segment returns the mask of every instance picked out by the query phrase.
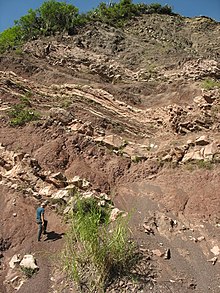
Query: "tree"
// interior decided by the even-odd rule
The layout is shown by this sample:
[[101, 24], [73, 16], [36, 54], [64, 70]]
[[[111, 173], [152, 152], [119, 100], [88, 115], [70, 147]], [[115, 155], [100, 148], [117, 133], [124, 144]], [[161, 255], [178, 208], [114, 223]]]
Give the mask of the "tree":
[[42, 20], [38, 11], [39, 10], [36, 10], [30, 9], [27, 15], [23, 16], [17, 21], [15, 21], [15, 24], [20, 27], [23, 38], [26, 40], [33, 38], [35, 38], [40, 35], [40, 31], [42, 24]]
[[41, 7], [38, 9], [39, 13], [42, 20], [42, 29], [45, 34], [53, 34], [56, 32], [60, 32], [67, 31], [72, 27], [74, 23], [74, 19], [78, 16], [78, 8], [72, 5], [61, 2], [57, 2], [54, 0], [50, 0], [48, 1], [43, 3]]
[[20, 44], [22, 40], [22, 36], [20, 27], [18, 26], [14, 26], [14, 27], [7, 29], [0, 34], [0, 53], [2, 53], [8, 49], [15, 47], [15, 46]]

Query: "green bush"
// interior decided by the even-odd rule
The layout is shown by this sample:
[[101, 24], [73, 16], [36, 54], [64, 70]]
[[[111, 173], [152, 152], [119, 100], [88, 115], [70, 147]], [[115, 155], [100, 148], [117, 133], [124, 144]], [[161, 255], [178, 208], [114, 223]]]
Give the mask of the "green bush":
[[78, 283], [79, 287], [86, 286], [90, 292], [104, 291], [112, 279], [117, 276], [128, 270], [134, 257], [134, 244], [129, 241], [129, 236], [127, 223], [127, 219], [123, 218], [120, 218], [110, 225], [109, 221], [108, 212], [104, 213], [94, 200], [78, 200], [75, 212], [72, 214], [70, 228], [66, 236], [66, 247], [63, 253], [64, 267], [70, 277], [71, 278]]
[[25, 267], [21, 267], [22, 272], [24, 273], [27, 278], [30, 278], [35, 274], [36, 270], [31, 268]]
[[8, 114], [10, 118], [10, 124], [13, 126], [21, 126], [27, 123], [28, 122], [37, 120], [40, 118], [40, 114], [35, 111], [31, 108], [30, 107], [30, 102], [28, 98], [24, 96], [25, 97], [21, 97], [21, 102], [13, 106], [11, 110], [8, 113]]
[[0, 53], [2, 53], [6, 51], [8, 49], [13, 49], [20, 45], [22, 41], [21, 40], [21, 36], [22, 36], [21, 32], [21, 28], [18, 26], [14, 26], [14, 27], [7, 29], [1, 33], [0, 34]]
[[142, 14], [150, 14], [154, 13], [167, 14], [172, 14], [172, 10], [170, 6], [167, 5], [163, 6], [157, 3], [148, 5], [146, 4], [134, 4], [133, 5], [132, 0], [122, 0], [118, 2], [120, 3], [112, 3], [109, 5], [103, 2], [93, 11], [86, 16], [92, 20], [98, 20], [102, 22], [108, 23], [112, 25], [120, 25], [124, 24], [126, 20], [130, 19], [135, 16], [138, 16]]

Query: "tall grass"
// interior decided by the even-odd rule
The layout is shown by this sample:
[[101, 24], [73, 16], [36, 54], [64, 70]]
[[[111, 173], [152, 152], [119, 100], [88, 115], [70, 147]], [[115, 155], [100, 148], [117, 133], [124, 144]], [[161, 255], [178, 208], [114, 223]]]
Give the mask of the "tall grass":
[[113, 223], [109, 223], [109, 217], [108, 213], [98, 206], [94, 200], [78, 200], [76, 211], [71, 216], [71, 221], [69, 230], [66, 236], [66, 246], [63, 252], [63, 260], [64, 268], [67, 272], [70, 278], [74, 280], [78, 285], [80, 290], [87, 288], [87, 292], [104, 292], [109, 283], [118, 276], [126, 273], [132, 265], [133, 260], [135, 257], [135, 246], [133, 242], [129, 241], [130, 235], [128, 227], [128, 219], [124, 218], [120, 218]]

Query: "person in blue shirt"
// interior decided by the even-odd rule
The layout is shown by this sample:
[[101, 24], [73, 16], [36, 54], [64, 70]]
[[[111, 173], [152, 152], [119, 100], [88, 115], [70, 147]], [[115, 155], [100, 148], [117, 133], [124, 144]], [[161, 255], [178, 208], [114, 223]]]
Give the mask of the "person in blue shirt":
[[43, 231], [43, 234], [47, 234], [47, 230], [46, 232], [48, 221], [46, 220], [45, 219], [44, 215], [45, 211], [46, 203], [44, 203], [46, 202], [42, 203], [40, 207], [37, 208], [36, 213], [36, 219], [38, 226], [38, 241], [40, 241], [42, 233]]

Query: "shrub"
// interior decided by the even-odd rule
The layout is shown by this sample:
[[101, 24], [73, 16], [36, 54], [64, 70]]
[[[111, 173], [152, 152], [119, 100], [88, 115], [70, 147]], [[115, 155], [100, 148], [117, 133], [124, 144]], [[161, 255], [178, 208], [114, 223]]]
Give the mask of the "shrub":
[[87, 286], [89, 292], [104, 291], [110, 281], [117, 276], [128, 270], [134, 256], [134, 244], [129, 241], [129, 236], [127, 224], [127, 219], [123, 218], [119, 218], [114, 224], [110, 224], [109, 221], [108, 212], [101, 209], [94, 200], [78, 200], [76, 211], [72, 214], [69, 232], [66, 234], [66, 247], [63, 253], [64, 267], [70, 277], [78, 283], [79, 287]]
[[19, 26], [15, 26], [7, 29], [1, 33], [0, 34], [0, 53], [2, 53], [9, 49], [12, 49], [21, 44], [21, 30]]
[[44, 34], [48, 34], [50, 35], [55, 33], [56, 32], [62, 32], [67, 31], [72, 27], [74, 22], [74, 18], [78, 15], [78, 8], [70, 4], [67, 4], [63, 2], [57, 2], [54, 0], [50, 0], [48, 1], [43, 3], [41, 7], [37, 10], [40, 16], [41, 20], [41, 28], [44, 33]]
[[28, 122], [37, 120], [40, 118], [40, 114], [35, 111], [31, 108], [30, 107], [30, 102], [28, 98], [24, 96], [20, 98], [21, 102], [13, 106], [11, 110], [8, 112], [10, 119], [10, 124], [13, 126], [21, 126]]
[[30, 278], [35, 274], [36, 270], [31, 268], [25, 267], [21, 267], [22, 272], [24, 273], [27, 278]]

